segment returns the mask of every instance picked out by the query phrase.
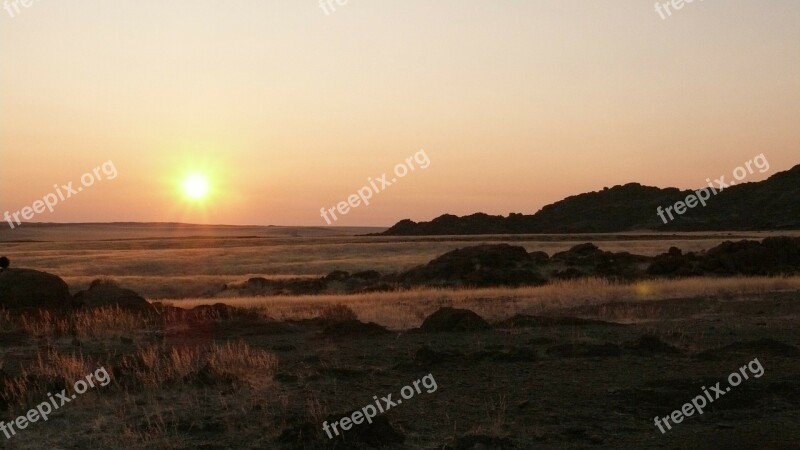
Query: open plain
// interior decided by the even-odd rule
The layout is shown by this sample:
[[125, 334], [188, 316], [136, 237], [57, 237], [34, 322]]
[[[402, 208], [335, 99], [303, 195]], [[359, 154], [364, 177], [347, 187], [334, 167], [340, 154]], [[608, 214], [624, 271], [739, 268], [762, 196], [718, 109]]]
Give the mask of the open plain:
[[[310, 277], [336, 270], [402, 271], [452, 249], [489, 242], [508, 242], [551, 254], [589, 240], [601, 247], [652, 255], [676, 246], [702, 251], [727, 239], [763, 238], [765, 234], [705, 234], [415, 238], [411, 239], [358, 237], [363, 230], [343, 230], [333, 235], [307, 235], [308, 230], [246, 230], [247, 235], [218, 236], [207, 229], [184, 231], [188, 236], [141, 235], [133, 239], [109, 225], [104, 239], [93, 240], [90, 232], [53, 241], [34, 234], [23, 242], [2, 242], [0, 248], [16, 267], [30, 267], [63, 276], [73, 294], [99, 278], [139, 292], [158, 307], [155, 315], [112, 307], [83, 310], [66, 316], [44, 313], [0, 315], [1, 374], [4, 388], [1, 420], [9, 422], [95, 369], [105, 367], [113, 380], [64, 405], [45, 422], [32, 423], [2, 443], [8, 448], [282, 448], [419, 448], [423, 449], [536, 448], [790, 448], [800, 437], [795, 425], [800, 418], [800, 303], [800, 277], [702, 277], [621, 281], [590, 277], [523, 287], [458, 288], [424, 287], [398, 291], [293, 296], [289, 295], [218, 298], [201, 295], [204, 288], [215, 283], [237, 283], [249, 277]], [[392, 393], [396, 402], [404, 386], [427, 375], [436, 379], [436, 391], [420, 393], [379, 416], [372, 425], [356, 425], [330, 440], [321, 427]], [[654, 423], [699, 395], [757, 358], [765, 374], [751, 378], [662, 434]]]

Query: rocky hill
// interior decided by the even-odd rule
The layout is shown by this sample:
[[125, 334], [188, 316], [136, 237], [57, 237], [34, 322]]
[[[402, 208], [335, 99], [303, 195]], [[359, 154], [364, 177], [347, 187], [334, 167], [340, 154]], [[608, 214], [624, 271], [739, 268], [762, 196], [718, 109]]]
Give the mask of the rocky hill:
[[778, 173], [764, 181], [731, 186], [710, 197], [705, 207], [698, 205], [665, 224], [656, 212], [658, 207], [666, 208], [686, 199], [693, 191], [674, 188], [658, 188], [632, 183], [574, 196], [544, 207], [534, 215], [511, 214], [507, 217], [479, 213], [461, 217], [446, 214], [427, 222], [416, 223], [410, 220], [402, 220], [381, 235], [454, 235], [483, 234], [572, 233], [620, 232], [645, 230], [668, 231], [735, 231], [800, 229], [800, 164], [787, 171]]

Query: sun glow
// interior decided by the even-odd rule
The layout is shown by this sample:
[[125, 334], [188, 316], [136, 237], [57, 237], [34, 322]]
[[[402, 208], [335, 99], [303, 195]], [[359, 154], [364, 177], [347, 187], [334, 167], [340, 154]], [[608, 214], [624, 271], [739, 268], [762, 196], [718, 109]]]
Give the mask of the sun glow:
[[192, 199], [197, 200], [205, 198], [209, 191], [209, 184], [208, 179], [206, 176], [199, 174], [192, 174], [185, 179], [183, 183], [183, 189], [186, 196]]

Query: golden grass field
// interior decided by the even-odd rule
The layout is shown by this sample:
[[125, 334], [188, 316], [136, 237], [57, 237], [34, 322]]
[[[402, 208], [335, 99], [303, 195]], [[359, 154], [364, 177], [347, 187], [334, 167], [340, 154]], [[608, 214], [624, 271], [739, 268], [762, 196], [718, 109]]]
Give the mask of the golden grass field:
[[166, 226], [122, 225], [38, 225], [29, 229], [24, 227], [13, 230], [0, 227], [0, 253], [10, 258], [14, 267], [28, 267], [53, 273], [63, 278], [74, 292], [85, 288], [96, 278], [110, 278], [150, 299], [174, 299], [198, 296], [211, 287], [227, 283], [237, 283], [252, 277], [278, 278], [326, 275], [335, 269], [353, 272], [372, 269], [383, 273], [398, 272], [426, 262], [450, 250], [483, 243], [510, 243], [523, 246], [529, 251], [542, 251], [552, 254], [585, 242], [593, 242], [603, 250], [622, 251], [651, 256], [665, 252], [673, 245], [689, 252], [708, 249], [726, 240], [761, 239], [770, 235], [800, 235], [800, 233], [678, 233], [663, 235], [648, 233], [569, 235], [470, 236], [432, 237], [366, 237], [353, 235], [380, 231], [380, 229], [269, 227]]

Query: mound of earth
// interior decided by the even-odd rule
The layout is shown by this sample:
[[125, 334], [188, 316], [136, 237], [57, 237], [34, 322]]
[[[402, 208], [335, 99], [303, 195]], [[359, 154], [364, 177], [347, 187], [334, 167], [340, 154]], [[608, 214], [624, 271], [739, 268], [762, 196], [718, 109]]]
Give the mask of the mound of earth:
[[464, 309], [459, 309], [448, 307], [444, 307], [433, 313], [425, 319], [419, 329], [421, 332], [454, 332], [479, 331], [491, 329], [491, 326], [481, 317], [472, 311]]
[[156, 309], [148, 302], [132, 290], [122, 288], [112, 281], [104, 280], [95, 280], [91, 284], [88, 290], [78, 292], [73, 298], [76, 303], [81, 305], [86, 308], [93, 309], [107, 307], [118, 307], [125, 310], [134, 311], [151, 312]]
[[72, 300], [67, 284], [58, 276], [44, 272], [28, 269], [5, 269], [0, 274], [0, 308], [11, 310], [25, 310], [44, 309], [58, 311], [65, 311], [74, 309], [76, 305]]
[[476, 287], [534, 285], [541, 284], [545, 281], [540, 274], [534, 259], [523, 247], [506, 244], [494, 244], [462, 248], [444, 254], [432, 260], [426, 265], [417, 267], [399, 275], [398, 280], [407, 285], [466, 286]]

